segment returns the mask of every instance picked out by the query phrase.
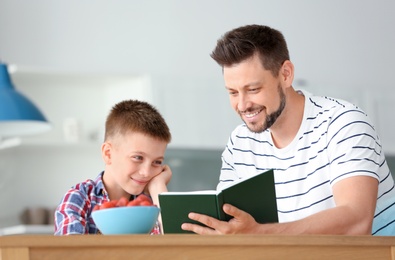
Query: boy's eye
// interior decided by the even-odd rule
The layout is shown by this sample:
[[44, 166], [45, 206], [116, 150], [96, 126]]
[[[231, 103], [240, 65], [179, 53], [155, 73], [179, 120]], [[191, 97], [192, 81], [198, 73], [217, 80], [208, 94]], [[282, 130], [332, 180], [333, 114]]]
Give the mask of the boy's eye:
[[163, 161], [159, 160], [155, 161], [152, 163], [155, 165], [161, 166], [163, 163]]
[[133, 156], [134, 159], [138, 160], [142, 160], [144, 158], [141, 156]]

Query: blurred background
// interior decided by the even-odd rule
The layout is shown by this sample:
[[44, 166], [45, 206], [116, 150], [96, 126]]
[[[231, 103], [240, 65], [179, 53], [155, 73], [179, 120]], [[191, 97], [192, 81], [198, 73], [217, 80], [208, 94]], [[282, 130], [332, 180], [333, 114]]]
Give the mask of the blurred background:
[[0, 228], [21, 224], [26, 208], [54, 208], [69, 187], [88, 178], [94, 178], [104, 168], [100, 152], [105, 117], [112, 105], [123, 99], [134, 98], [149, 101], [158, 108], [167, 121], [174, 137], [166, 154], [166, 161], [173, 169], [173, 178], [168, 188], [173, 191], [208, 189], [215, 189], [221, 164], [220, 157], [231, 130], [241, 122], [230, 106], [223, 82], [220, 68], [209, 56], [219, 37], [229, 30], [247, 24], [265, 24], [280, 30], [285, 36], [296, 71], [295, 88], [301, 88], [310, 92], [350, 100], [367, 112], [379, 132], [390, 166], [395, 166], [395, 124], [393, 115], [395, 91], [390, 77], [394, 72], [395, 48], [395, 1], [391, 0], [298, 0], [189, 0], [144, 1], [128, 0], [79, 0], [63, 1], [41, 0], [0, 0], [0, 61], [13, 66], [11, 76], [16, 88], [32, 100], [41, 110], [52, 125], [52, 130], [42, 134], [21, 138], [19, 144], [0, 148]]

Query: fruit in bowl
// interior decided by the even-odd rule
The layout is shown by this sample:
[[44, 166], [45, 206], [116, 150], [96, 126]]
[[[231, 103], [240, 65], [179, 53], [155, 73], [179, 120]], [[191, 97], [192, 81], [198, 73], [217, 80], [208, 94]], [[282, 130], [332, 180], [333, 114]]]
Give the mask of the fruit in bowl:
[[149, 234], [155, 225], [156, 221], [157, 221], [160, 209], [155, 205], [153, 205], [151, 199], [142, 193], [141, 195], [129, 202], [126, 198], [122, 198], [119, 200], [112, 200], [104, 203], [100, 206], [95, 207], [92, 213], [92, 217], [96, 225], [102, 234], [107, 235], [130, 234]]

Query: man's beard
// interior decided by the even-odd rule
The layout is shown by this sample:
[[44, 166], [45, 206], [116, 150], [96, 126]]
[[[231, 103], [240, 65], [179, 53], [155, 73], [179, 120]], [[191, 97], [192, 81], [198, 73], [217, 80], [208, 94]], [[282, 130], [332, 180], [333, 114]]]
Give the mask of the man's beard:
[[259, 122], [254, 124], [249, 124], [243, 120], [249, 130], [255, 133], [260, 133], [266, 130], [272, 126], [276, 121], [283, 111], [285, 107], [286, 103], [286, 99], [285, 94], [280, 85], [278, 87], [278, 91], [280, 98], [280, 103], [278, 109], [272, 113], [266, 116], [265, 120], [261, 126], [258, 126]]

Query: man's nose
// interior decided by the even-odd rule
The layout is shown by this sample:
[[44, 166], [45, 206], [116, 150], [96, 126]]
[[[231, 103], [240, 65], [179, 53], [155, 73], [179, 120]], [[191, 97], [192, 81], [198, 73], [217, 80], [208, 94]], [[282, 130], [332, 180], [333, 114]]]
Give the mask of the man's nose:
[[241, 112], [245, 111], [250, 107], [250, 103], [248, 98], [247, 95], [241, 94], [239, 94], [238, 97], [237, 109]]

